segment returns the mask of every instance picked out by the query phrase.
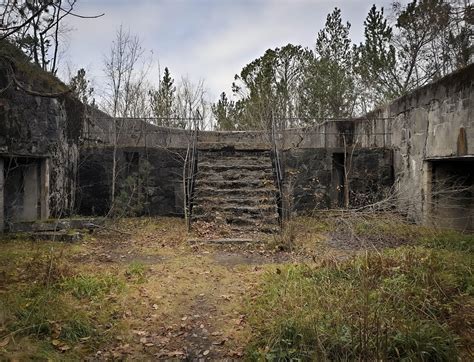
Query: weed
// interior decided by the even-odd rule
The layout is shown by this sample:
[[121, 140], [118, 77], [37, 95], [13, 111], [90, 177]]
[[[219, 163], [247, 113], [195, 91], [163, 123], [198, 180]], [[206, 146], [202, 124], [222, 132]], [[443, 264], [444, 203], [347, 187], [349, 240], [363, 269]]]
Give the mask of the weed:
[[283, 251], [291, 251], [294, 249], [294, 245], [296, 237], [296, 223], [289, 221], [283, 225], [281, 233], [274, 235], [273, 240], [274, 241], [270, 243], [270, 247], [272, 247], [276, 250]]

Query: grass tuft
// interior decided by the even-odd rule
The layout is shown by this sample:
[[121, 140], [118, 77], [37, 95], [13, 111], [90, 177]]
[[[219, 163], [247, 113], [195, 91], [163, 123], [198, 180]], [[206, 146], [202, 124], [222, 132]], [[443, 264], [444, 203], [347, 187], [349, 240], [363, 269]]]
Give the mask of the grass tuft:
[[64, 280], [61, 284], [62, 289], [71, 292], [76, 297], [80, 299], [85, 298], [91, 299], [103, 296], [104, 294], [116, 291], [121, 291], [124, 287], [124, 283], [115, 276], [111, 274], [106, 274], [101, 276], [95, 275], [80, 274], [72, 277], [66, 278]]
[[130, 263], [125, 273], [128, 279], [129, 279], [137, 283], [141, 283], [145, 282], [145, 276], [146, 268], [144, 264], [139, 262], [135, 262]]

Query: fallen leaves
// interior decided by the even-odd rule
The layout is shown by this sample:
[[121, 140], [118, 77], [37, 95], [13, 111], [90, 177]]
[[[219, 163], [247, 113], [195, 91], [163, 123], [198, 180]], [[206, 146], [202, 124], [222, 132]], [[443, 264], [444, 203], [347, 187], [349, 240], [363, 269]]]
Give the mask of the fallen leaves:
[[63, 342], [62, 341], [57, 339], [53, 339], [51, 342], [52, 345], [58, 350], [62, 352], [65, 352], [71, 349], [71, 347], [67, 344]]
[[10, 339], [11, 338], [7, 337], [5, 338], [1, 341], [0, 342], [0, 348], [3, 348], [7, 346], [10, 340]]

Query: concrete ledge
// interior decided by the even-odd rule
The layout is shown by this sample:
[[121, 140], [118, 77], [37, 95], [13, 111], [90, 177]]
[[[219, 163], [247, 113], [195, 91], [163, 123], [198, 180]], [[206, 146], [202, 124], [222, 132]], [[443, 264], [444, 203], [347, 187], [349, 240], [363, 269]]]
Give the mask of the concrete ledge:
[[265, 144], [246, 142], [234, 142], [230, 143], [216, 142], [200, 142], [196, 145], [198, 150], [222, 150], [245, 151], [260, 151], [271, 150], [271, 144]]
[[104, 218], [93, 218], [89, 219], [70, 219], [50, 220], [44, 221], [22, 222], [18, 222], [9, 224], [8, 229], [9, 232], [18, 233], [26, 232], [27, 233], [31, 232], [35, 233], [46, 232], [53, 232], [61, 230], [80, 229], [94, 229], [98, 226], [95, 225], [102, 225], [104, 221]]

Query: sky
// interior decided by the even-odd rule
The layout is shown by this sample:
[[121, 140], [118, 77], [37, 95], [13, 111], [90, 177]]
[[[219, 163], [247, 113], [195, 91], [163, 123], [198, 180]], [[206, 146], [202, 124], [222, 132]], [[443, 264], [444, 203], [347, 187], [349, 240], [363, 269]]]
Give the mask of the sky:
[[337, 5], [342, 11], [343, 20], [351, 23], [351, 39], [358, 44], [363, 38], [363, 22], [374, 1], [379, 6], [389, 7], [390, 0], [202, 0], [78, 0], [74, 13], [82, 15], [105, 15], [97, 19], [68, 18], [67, 25], [71, 30], [67, 36], [67, 44], [62, 59], [63, 78], [67, 77], [67, 69], [74, 71], [84, 67], [98, 93], [102, 91], [104, 80], [103, 71], [104, 57], [108, 54], [117, 29], [120, 25], [141, 39], [147, 57], [153, 58], [153, 65], [148, 75], [151, 84], [158, 84], [159, 68], [168, 67], [173, 78], [177, 81], [183, 76], [195, 83], [203, 79], [210, 100], [215, 102], [222, 91], [230, 94], [232, 81], [244, 66], [260, 56], [268, 49], [283, 46], [290, 43], [313, 49], [318, 31], [323, 27], [327, 16]]

